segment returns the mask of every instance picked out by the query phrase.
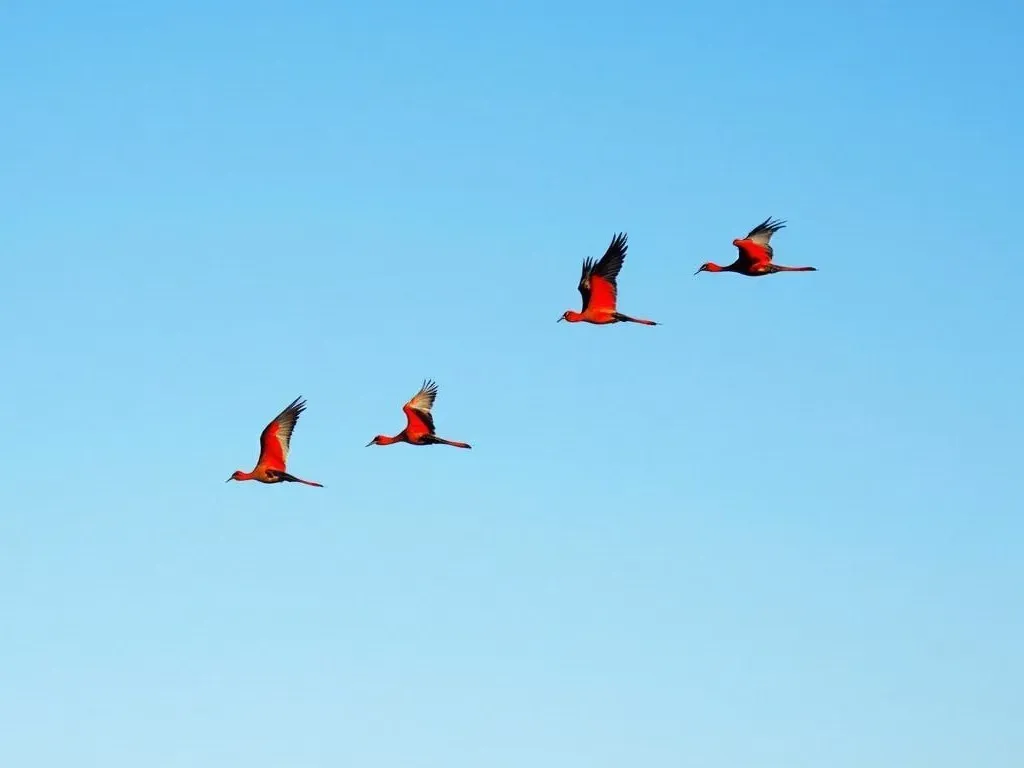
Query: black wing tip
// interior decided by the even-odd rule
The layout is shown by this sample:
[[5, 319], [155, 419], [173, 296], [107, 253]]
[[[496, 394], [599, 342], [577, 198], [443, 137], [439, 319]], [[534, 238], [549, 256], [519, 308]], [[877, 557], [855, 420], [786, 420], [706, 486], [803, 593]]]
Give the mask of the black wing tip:
[[624, 232], [619, 232], [613, 237], [601, 259], [592, 267], [591, 272], [601, 276], [613, 283], [625, 260], [628, 248], [628, 235]]
[[431, 378], [423, 379], [423, 382], [417, 396], [423, 395], [431, 399], [431, 403], [436, 399], [438, 392], [438, 384]]
[[747, 237], [749, 237], [762, 232], [769, 232], [773, 233], [787, 226], [786, 220], [774, 219], [770, 216], [763, 221], [751, 230]]
[[624, 257], [628, 249], [628, 234], [625, 232], [619, 232], [613, 236], [611, 241], [608, 247], [608, 251], [613, 253], [617, 252]]
[[306, 407], [306, 401], [301, 395], [296, 398], [277, 415], [271, 423], [284, 421], [285, 422], [290, 421], [294, 424], [298, 421], [299, 417], [304, 411]]
[[624, 259], [628, 248], [628, 235], [625, 231], [614, 234], [604, 254], [600, 260], [591, 257], [587, 257], [583, 260], [582, 269], [582, 275], [581, 279], [589, 274], [593, 273], [596, 269], [609, 261], [620, 257]]

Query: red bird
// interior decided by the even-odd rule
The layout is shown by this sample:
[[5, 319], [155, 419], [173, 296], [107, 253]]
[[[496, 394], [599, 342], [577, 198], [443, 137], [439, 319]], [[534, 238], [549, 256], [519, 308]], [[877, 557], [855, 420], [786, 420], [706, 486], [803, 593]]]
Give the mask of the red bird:
[[734, 272], [749, 276], [761, 276], [778, 272], [792, 272], [817, 271], [815, 267], [806, 266], [796, 267], [777, 265], [772, 262], [773, 250], [770, 241], [773, 234], [785, 226], [785, 221], [773, 221], [770, 217], [750, 231], [744, 239], [733, 239], [733, 245], [739, 249], [739, 255], [735, 262], [726, 266], [721, 266], [712, 262], [705, 263], [693, 274], [698, 274], [703, 271], [714, 272]]
[[627, 251], [627, 234], [621, 233], [614, 237], [602, 258], [595, 264], [591, 258], [586, 258], [583, 263], [578, 289], [582, 297], [582, 313], [568, 310], [558, 319], [570, 322], [586, 322], [600, 325], [621, 322], [631, 322], [654, 326], [659, 324], [650, 320], [631, 317], [616, 311], [617, 291], [617, 277], [622, 267]]
[[438, 391], [437, 384], [430, 380], [425, 380], [420, 390], [402, 407], [408, 422], [406, 428], [396, 436], [377, 435], [366, 445], [388, 445], [399, 442], [404, 442], [414, 445], [432, 445], [441, 444], [468, 449], [472, 447], [467, 443], [448, 440], [437, 436], [431, 410]]
[[297, 482], [316, 487], [324, 487], [319, 483], [298, 478], [286, 472], [286, 462], [290, 445], [290, 439], [297, 420], [306, 407], [301, 397], [296, 399], [268, 424], [261, 433], [260, 442], [261, 449], [258, 461], [252, 472], [236, 471], [225, 482], [253, 480], [263, 483]]

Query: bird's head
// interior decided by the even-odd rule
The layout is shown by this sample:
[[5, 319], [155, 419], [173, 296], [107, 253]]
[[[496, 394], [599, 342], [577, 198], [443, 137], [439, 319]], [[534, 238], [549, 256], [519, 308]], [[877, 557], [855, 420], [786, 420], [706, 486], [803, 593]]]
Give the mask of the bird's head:
[[230, 482], [232, 480], [240, 481], [245, 479], [245, 473], [241, 470], [235, 470], [226, 482]]
[[580, 318], [580, 314], [572, 310], [567, 310], [559, 317], [557, 323], [564, 320], [570, 322], [575, 322]]
[[703, 263], [694, 274], [695, 275], [705, 271], [709, 271], [710, 267], [710, 263]]
[[364, 447], [368, 447], [372, 445], [382, 445], [386, 444], [386, 436], [382, 435], [377, 435]]

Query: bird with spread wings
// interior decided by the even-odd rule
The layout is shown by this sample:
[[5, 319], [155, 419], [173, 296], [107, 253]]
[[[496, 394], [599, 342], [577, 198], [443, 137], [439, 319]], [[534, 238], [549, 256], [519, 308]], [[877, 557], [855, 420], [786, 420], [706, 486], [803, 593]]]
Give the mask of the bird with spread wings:
[[653, 321], [629, 316], [617, 311], [617, 280], [625, 259], [628, 246], [626, 233], [620, 233], [615, 235], [601, 259], [595, 262], [591, 257], [587, 257], [583, 263], [578, 288], [582, 298], [582, 312], [567, 310], [559, 317], [559, 321], [580, 322], [603, 325], [621, 322], [630, 322], [648, 325], [658, 325]]

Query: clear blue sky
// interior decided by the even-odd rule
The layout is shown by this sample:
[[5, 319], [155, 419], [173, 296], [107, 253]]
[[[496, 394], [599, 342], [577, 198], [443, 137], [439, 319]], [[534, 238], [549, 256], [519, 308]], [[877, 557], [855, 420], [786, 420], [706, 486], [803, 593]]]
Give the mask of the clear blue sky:
[[[1017, 2], [717, 2], [696, 10], [663, 2], [378, 3], [156, 2], [5, 2], [0, 6], [0, 254], [5, 288], [0, 323], [6, 438], [0, 499], [0, 764], [20, 768], [336, 768], [618, 768], [623, 766], [726, 768], [1010, 768], [1024, 755], [1022, 413], [1021, 212], [1024, 8]], [[555, 324], [564, 309], [579, 309], [578, 268], [622, 229], [630, 234], [619, 308], [664, 322], [659, 328]], [[290, 470], [327, 488], [224, 483], [234, 469], [252, 469], [261, 427], [298, 394], [310, 402], [293, 437]], [[731, 241], [770, 214], [790, 221], [773, 241], [779, 263], [818, 265], [820, 272], [763, 278], [691, 274], [704, 260], [731, 261]], [[402, 429], [401, 406], [427, 376], [438, 380], [437, 431], [475, 449], [363, 447], [373, 435]]]

